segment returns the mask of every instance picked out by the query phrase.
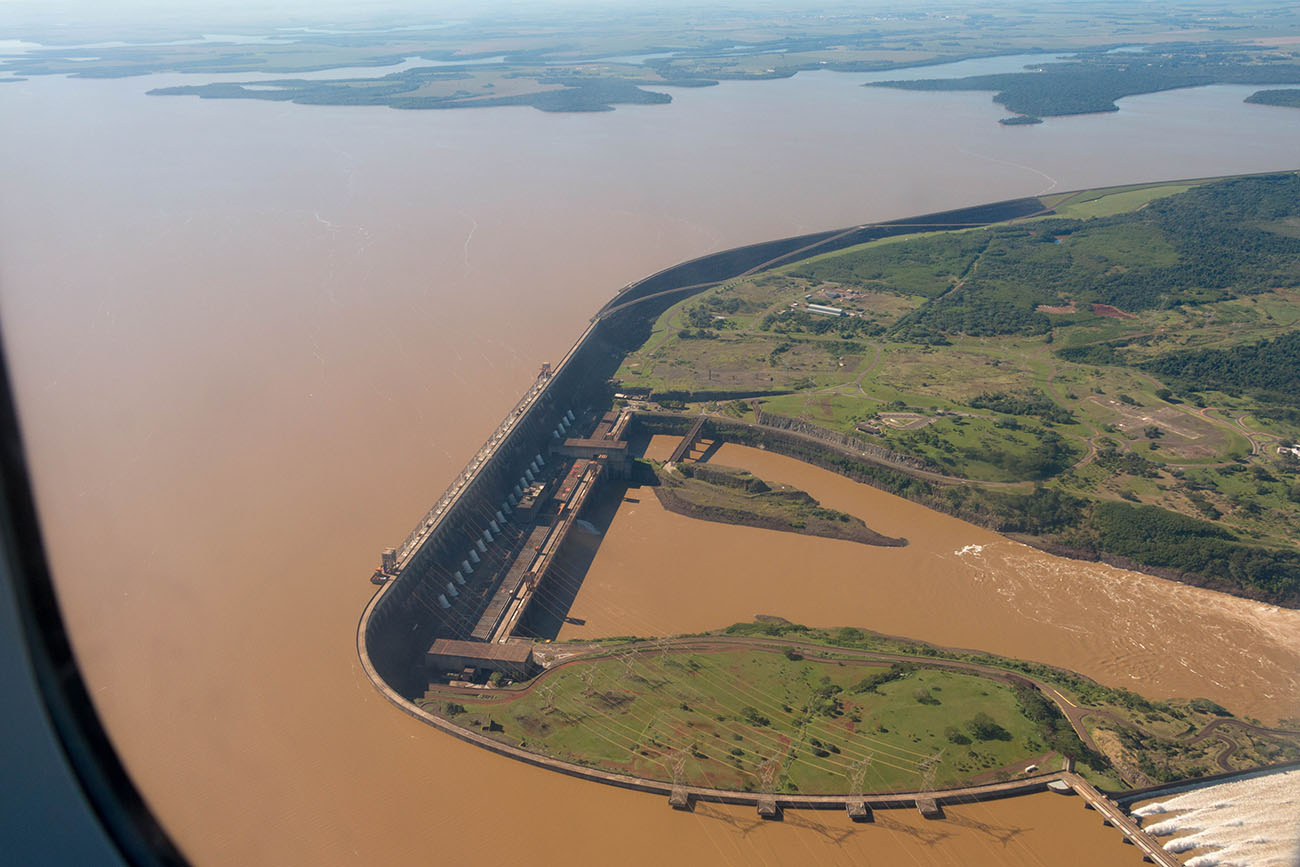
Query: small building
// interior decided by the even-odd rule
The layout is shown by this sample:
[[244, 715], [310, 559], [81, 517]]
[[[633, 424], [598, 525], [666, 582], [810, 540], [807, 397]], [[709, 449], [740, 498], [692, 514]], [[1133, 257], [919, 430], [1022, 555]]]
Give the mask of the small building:
[[432, 674], [441, 675], [451, 673], [461, 676], [470, 668], [475, 674], [475, 679], [491, 672], [499, 672], [515, 680], [523, 680], [533, 676], [538, 667], [533, 656], [531, 641], [508, 641], [500, 643], [446, 639], [437, 639], [431, 646], [426, 655], [426, 664]]
[[573, 496], [581, 480], [593, 464], [592, 460], [580, 459], [575, 461], [572, 467], [559, 484], [554, 495], [555, 502], [562, 504], [567, 504]]
[[550, 485], [549, 481], [535, 483], [524, 489], [515, 510], [515, 517], [518, 522], [525, 524], [531, 523], [535, 520], [542, 505], [546, 502]]
[[612, 476], [616, 478], [626, 478], [629, 473], [631, 462], [626, 442], [612, 439], [572, 438], [566, 440], [560, 445], [552, 447], [553, 453], [566, 457], [586, 460], [603, 459], [606, 463]]
[[815, 303], [808, 303], [805, 308], [811, 313], [836, 317], [840, 317], [844, 315], [844, 309]]

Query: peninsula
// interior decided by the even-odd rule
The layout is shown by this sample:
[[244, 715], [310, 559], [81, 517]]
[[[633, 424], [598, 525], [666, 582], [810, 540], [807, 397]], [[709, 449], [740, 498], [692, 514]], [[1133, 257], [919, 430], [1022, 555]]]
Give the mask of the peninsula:
[[864, 544], [896, 547], [905, 545], [907, 540], [884, 536], [869, 529], [860, 518], [835, 510], [824, 508], [806, 492], [780, 483], [770, 484], [741, 469], [701, 463], [684, 463], [674, 467], [660, 467], [655, 470], [658, 484], [654, 489], [656, 497], [667, 510], [701, 519], [858, 542]]

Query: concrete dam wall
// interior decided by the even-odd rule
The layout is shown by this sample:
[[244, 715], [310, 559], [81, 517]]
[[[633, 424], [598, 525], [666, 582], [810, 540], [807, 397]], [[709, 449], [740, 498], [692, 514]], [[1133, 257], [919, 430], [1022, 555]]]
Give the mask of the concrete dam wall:
[[428, 683], [424, 657], [434, 639], [468, 639], [492, 599], [495, 586], [489, 576], [499, 574], [528, 544], [527, 535], [509, 520], [509, 497], [516, 496], [537, 456], [547, 461], [562, 418], [589, 408], [605, 409], [610, 395], [607, 384], [627, 351], [642, 343], [660, 312], [685, 297], [727, 280], [887, 236], [912, 232], [965, 228], [1044, 212], [1040, 200], [1030, 198], [776, 240], [727, 250], [676, 265], [627, 286], [601, 310], [558, 366], [542, 374], [407, 538], [385, 558], [385, 568], [375, 575], [383, 584], [362, 616], [358, 647], [369, 675], [408, 700], [423, 693]]
[[[549, 376], [542, 375], [527, 396], [457, 478], [440, 507], [428, 514], [397, 554], [397, 568], [373, 602], [364, 627], [364, 644], [377, 673], [392, 687], [407, 697], [423, 692], [428, 683], [423, 670], [424, 655], [434, 638], [467, 638], [491, 596], [491, 589], [477, 579], [497, 568], [524, 544], [509, 522], [507, 503], [539, 454], [547, 462], [554, 431], [567, 412], [576, 413], [606, 397], [605, 384], [622, 356], [603, 334], [609, 328], [596, 321]], [[485, 532], [491, 535], [492, 543], [485, 543]], [[449, 601], [445, 608], [438, 596]]]

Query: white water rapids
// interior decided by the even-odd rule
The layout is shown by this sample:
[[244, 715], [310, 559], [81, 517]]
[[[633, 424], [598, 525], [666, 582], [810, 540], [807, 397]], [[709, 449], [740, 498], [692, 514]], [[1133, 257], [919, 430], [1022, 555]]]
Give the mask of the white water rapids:
[[1173, 836], [1164, 845], [1166, 852], [1181, 853], [1197, 849], [1211, 849], [1186, 861], [1186, 867], [1293, 867], [1300, 862], [1300, 768], [1209, 786], [1145, 804], [1132, 812], [1137, 817], [1176, 813], [1144, 828], [1157, 837]]

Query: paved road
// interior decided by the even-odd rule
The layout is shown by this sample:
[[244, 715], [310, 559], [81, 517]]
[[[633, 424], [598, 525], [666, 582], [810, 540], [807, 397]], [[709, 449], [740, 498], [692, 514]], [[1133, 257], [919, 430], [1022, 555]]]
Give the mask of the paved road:
[[1102, 816], [1104, 822], [1120, 830], [1124, 835], [1125, 840], [1138, 847], [1149, 860], [1164, 867], [1180, 867], [1180, 861], [1165, 851], [1155, 838], [1148, 834], [1122, 809], [1105, 797], [1094, 787], [1080, 776], [1071, 772], [1066, 772], [1060, 776]]

